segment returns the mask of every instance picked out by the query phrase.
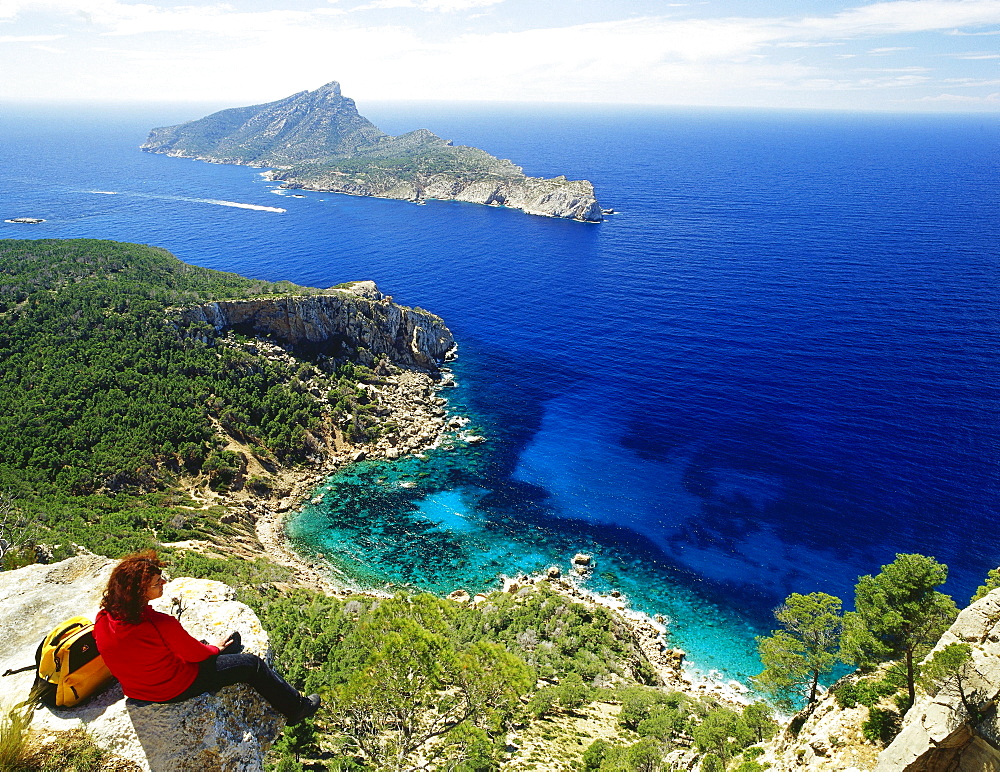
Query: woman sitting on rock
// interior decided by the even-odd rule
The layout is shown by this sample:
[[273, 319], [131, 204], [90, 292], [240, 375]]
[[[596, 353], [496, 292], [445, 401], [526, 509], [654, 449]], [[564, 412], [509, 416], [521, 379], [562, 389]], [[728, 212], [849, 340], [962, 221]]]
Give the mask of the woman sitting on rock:
[[126, 696], [138, 700], [162, 703], [177, 702], [236, 683], [245, 683], [251, 686], [293, 725], [316, 713], [320, 704], [319, 695], [304, 697], [257, 656], [241, 652], [233, 634], [212, 645], [200, 642], [187, 633], [176, 618], [153, 609], [147, 602], [163, 596], [163, 564], [153, 550], [123, 558], [113, 570], [94, 627], [94, 640], [109, 670], [120, 682]]

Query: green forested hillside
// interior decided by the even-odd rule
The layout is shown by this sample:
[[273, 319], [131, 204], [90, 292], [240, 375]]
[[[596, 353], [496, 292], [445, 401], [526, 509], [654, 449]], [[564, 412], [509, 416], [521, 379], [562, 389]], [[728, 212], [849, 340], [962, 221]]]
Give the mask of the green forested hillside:
[[206, 472], [225, 477], [233, 462], [217, 441], [213, 420], [237, 427], [264, 455], [289, 464], [303, 458], [305, 432], [319, 420], [318, 402], [301, 387], [289, 365], [228, 347], [210, 345], [213, 330], [181, 331], [172, 320], [169, 309], [208, 300], [276, 294], [318, 292], [286, 283], [268, 283], [184, 264], [161, 248], [94, 240], [0, 241], [0, 486], [20, 497], [22, 507], [37, 508], [37, 520], [86, 544], [121, 533], [121, 549], [137, 546], [137, 532], [166, 529], [171, 535], [182, 535], [185, 518], [163, 508], [178, 499], [162, 493], [176, 475]]
[[302, 453], [301, 433], [318, 415], [314, 398], [288, 388], [292, 376], [273, 363], [181, 336], [166, 312], [167, 307], [214, 299], [302, 290], [289, 284], [276, 285], [186, 265], [160, 249], [90, 240], [65, 242], [0, 241], [0, 314], [0, 379], [5, 397], [0, 423], [0, 463], [40, 472], [67, 492], [82, 493], [152, 483], [154, 463], [175, 457], [198, 469], [213, 449], [209, 417], [231, 412], [242, 414], [263, 445], [280, 457], [294, 460]]

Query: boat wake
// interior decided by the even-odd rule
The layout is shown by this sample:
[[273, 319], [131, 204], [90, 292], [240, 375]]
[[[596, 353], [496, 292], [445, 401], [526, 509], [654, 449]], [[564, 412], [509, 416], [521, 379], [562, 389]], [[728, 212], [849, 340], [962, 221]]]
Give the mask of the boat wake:
[[[151, 199], [177, 201], [208, 204], [249, 210], [279, 213], [284, 213], [288, 210], [283, 208], [216, 199], [201, 198], [132, 192], [126, 192], [125, 195]], [[94, 190], [90, 193], [108, 195], [120, 195], [119, 192]]]

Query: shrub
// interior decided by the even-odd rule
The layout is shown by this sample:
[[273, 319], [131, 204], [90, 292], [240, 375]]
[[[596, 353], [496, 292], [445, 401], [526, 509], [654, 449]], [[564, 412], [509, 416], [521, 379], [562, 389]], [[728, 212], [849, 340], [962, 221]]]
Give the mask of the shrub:
[[860, 704], [870, 708], [877, 704], [882, 698], [896, 693], [900, 687], [896, 682], [895, 674], [887, 673], [882, 679], [866, 678], [846, 683], [838, 688], [834, 694], [839, 706], [843, 708], [850, 708]]
[[641, 688], [631, 688], [623, 691], [622, 696], [622, 707], [618, 716], [618, 723], [620, 727], [633, 730], [637, 729], [640, 723], [649, 717], [651, 708], [657, 701], [657, 696], [654, 691]]
[[662, 755], [656, 742], [651, 738], [645, 738], [627, 748], [625, 759], [629, 769], [635, 772], [655, 772], [661, 768]]
[[583, 681], [581, 676], [574, 672], [566, 676], [558, 686], [558, 698], [560, 705], [569, 710], [572, 710], [588, 702], [592, 691]]
[[900, 729], [901, 723], [900, 717], [896, 712], [875, 708], [869, 708], [869, 717], [862, 723], [862, 733], [866, 740], [872, 743], [886, 745], [893, 739]]
[[551, 713], [554, 706], [558, 698], [557, 687], [544, 687], [536, 692], [531, 698], [528, 704], [528, 711], [536, 719], [541, 718]]
[[708, 753], [702, 758], [701, 767], [700, 766], [701, 772], [725, 772], [725, 765], [721, 759], [716, 755], [712, 753]]
[[582, 760], [584, 770], [591, 771], [599, 770], [610, 746], [609, 742], [599, 739], [594, 741], [588, 746], [583, 755]]

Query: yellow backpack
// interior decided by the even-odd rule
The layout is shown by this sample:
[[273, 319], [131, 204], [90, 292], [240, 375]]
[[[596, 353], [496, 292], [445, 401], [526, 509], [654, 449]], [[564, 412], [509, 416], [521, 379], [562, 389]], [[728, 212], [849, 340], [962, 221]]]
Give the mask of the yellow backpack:
[[93, 633], [93, 623], [85, 617], [73, 617], [60, 624], [43, 639], [36, 650], [35, 665], [3, 673], [7, 675], [35, 668], [36, 676], [31, 696], [50, 707], [74, 707], [105, 687], [113, 678], [97, 649]]

